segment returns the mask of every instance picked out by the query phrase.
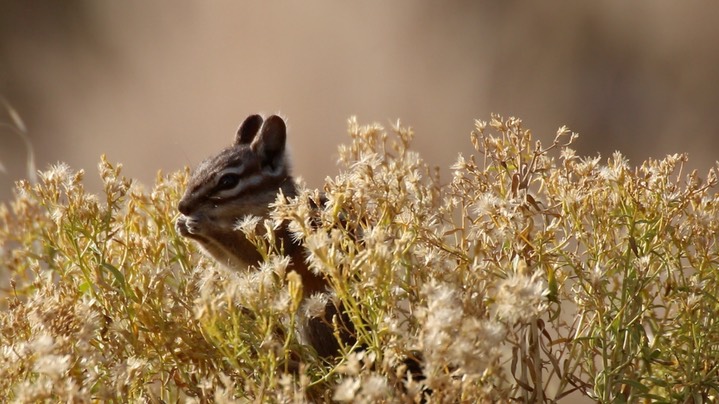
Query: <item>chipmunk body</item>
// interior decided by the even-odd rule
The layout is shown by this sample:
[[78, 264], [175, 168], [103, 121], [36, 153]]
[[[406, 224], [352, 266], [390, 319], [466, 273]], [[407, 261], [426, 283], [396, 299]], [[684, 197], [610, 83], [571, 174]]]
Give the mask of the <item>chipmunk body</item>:
[[[280, 191], [286, 197], [297, 196], [296, 184], [291, 176], [285, 148], [286, 138], [286, 126], [281, 117], [272, 115], [265, 120], [259, 115], [251, 115], [240, 125], [233, 144], [216, 155], [205, 160], [195, 169], [188, 182], [187, 189], [178, 206], [181, 215], [175, 223], [178, 233], [195, 241], [216, 261], [231, 268], [242, 269], [258, 264], [262, 258], [252, 243], [235, 227], [238, 220], [249, 214], [268, 219], [271, 205]], [[276, 239], [285, 254], [291, 257], [290, 269], [295, 271], [302, 277], [304, 297], [327, 290], [327, 282], [307, 267], [304, 248], [300, 243], [292, 239], [285, 224], [276, 229]], [[319, 356], [330, 356], [336, 354], [338, 347], [331, 325], [331, 317], [339, 313], [331, 302], [326, 309], [325, 318], [308, 318], [302, 328], [301, 338], [314, 347]]]
[[[231, 268], [240, 269], [259, 264], [262, 258], [252, 243], [246, 239], [243, 233], [235, 228], [237, 221], [247, 215], [253, 215], [268, 219], [271, 205], [280, 191], [286, 197], [297, 197], [297, 190], [291, 174], [285, 148], [286, 138], [286, 126], [282, 118], [273, 115], [264, 120], [260, 115], [251, 115], [240, 125], [233, 144], [216, 155], [205, 160], [195, 169], [188, 183], [187, 189], [178, 206], [181, 215], [175, 223], [178, 233], [195, 241], [216, 261]], [[320, 357], [329, 357], [339, 354], [339, 344], [335, 336], [333, 321], [340, 325], [339, 336], [344, 343], [350, 345], [355, 342], [354, 327], [341, 305], [329, 301], [322, 317], [304, 318], [299, 327], [300, 339], [313, 347]], [[290, 238], [286, 223], [274, 231], [284, 253], [291, 257], [290, 270], [296, 271], [302, 278], [305, 298], [313, 294], [329, 291], [327, 281], [309, 269], [305, 259], [305, 250], [301, 243]], [[408, 357], [404, 362], [414, 380], [424, 379], [419, 360]]]
[[[188, 183], [186, 192], [178, 206], [181, 215], [176, 224], [177, 229], [180, 234], [196, 241], [216, 261], [231, 268], [240, 269], [257, 263], [262, 259], [254, 245], [246, 239], [243, 233], [235, 228], [237, 222], [248, 214], [264, 218], [269, 216], [269, 206], [281, 191], [285, 197], [294, 197], [297, 193], [295, 182], [291, 176], [285, 148], [286, 136], [286, 126], [282, 118], [272, 115], [264, 121], [260, 115], [252, 115], [247, 118], [238, 129], [234, 144], [202, 162], [194, 171]], [[288, 235], [287, 226], [281, 226], [276, 232], [276, 237], [285, 253], [292, 258], [291, 268], [302, 276], [306, 295], [323, 291], [327, 283], [307, 268], [304, 258], [304, 249]]]

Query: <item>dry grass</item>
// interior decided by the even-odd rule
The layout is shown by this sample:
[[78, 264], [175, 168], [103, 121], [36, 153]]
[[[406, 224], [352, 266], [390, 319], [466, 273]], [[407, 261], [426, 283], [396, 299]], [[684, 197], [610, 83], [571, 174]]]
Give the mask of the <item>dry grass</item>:
[[[102, 159], [99, 168], [106, 188], [101, 196], [85, 192], [81, 173], [60, 164], [40, 174], [38, 184], [19, 183], [14, 201], [0, 208], [0, 268], [11, 283], [2, 285], [0, 323], [0, 396], [16, 402], [65, 401], [233, 402], [238, 401], [287, 402], [299, 401], [404, 402], [426, 398], [433, 402], [480, 401], [555, 401], [571, 393], [603, 401], [701, 402], [715, 400], [719, 392], [718, 257], [719, 203], [714, 169], [702, 181], [695, 172], [685, 176], [680, 171], [686, 156], [677, 155], [631, 167], [619, 153], [607, 160], [577, 157], [569, 147], [575, 136], [563, 128], [548, 148], [534, 141], [518, 120], [496, 117], [479, 123], [471, 138], [479, 156], [458, 159], [446, 184], [408, 147], [413, 134], [405, 128], [362, 127], [350, 120], [351, 144], [340, 148], [341, 173], [325, 182], [328, 205], [319, 213], [309, 206], [318, 191], [304, 189], [296, 200], [277, 199], [271, 221], [244, 218], [237, 228], [253, 239], [267, 261], [243, 274], [214, 265], [174, 232], [175, 207], [188, 172], [160, 175], [150, 192], [122, 176], [119, 166]], [[355, 325], [358, 342], [333, 362], [323, 361], [297, 340], [295, 329], [324, 306], [320, 298], [301, 302], [301, 281], [286, 272], [287, 262], [255, 226], [273, 226], [289, 218], [293, 233], [306, 242], [312, 269], [325, 276]], [[402, 369], [405, 357], [422, 355], [424, 380], [407, 380]]]

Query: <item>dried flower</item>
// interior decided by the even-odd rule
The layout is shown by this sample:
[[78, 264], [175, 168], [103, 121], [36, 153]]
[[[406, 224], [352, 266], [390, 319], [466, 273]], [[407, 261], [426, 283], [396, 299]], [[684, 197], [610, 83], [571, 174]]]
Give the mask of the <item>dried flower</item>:
[[531, 275], [521, 274], [513, 274], [503, 281], [499, 283], [497, 293], [495, 299], [496, 313], [497, 317], [511, 324], [520, 322], [525, 323], [537, 318], [547, 307], [546, 297], [548, 290], [545, 282], [537, 272]]

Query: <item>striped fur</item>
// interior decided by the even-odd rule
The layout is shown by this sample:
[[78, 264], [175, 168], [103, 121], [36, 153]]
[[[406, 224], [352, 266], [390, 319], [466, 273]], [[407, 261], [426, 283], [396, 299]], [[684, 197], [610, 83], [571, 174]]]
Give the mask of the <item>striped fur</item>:
[[[242, 269], [258, 264], [262, 258], [255, 248], [235, 226], [239, 219], [251, 215], [267, 218], [269, 214], [269, 206], [276, 198], [280, 191], [287, 197], [293, 197], [298, 194], [291, 174], [285, 150], [286, 128], [284, 121], [279, 116], [271, 116], [264, 121], [259, 115], [251, 115], [239, 127], [234, 144], [202, 162], [194, 171], [188, 183], [187, 189], [177, 208], [181, 214], [176, 223], [178, 233], [195, 241], [215, 260], [231, 268]], [[325, 357], [337, 354], [338, 346], [332, 325], [332, 318], [337, 316], [341, 322], [349, 324], [349, 319], [330, 301], [324, 317], [318, 318], [304, 318], [298, 328], [300, 339], [314, 348], [319, 355]], [[305, 298], [313, 294], [327, 291], [327, 282], [307, 268], [304, 246], [291, 238], [286, 224], [276, 229], [275, 238], [281, 245], [285, 254], [291, 257], [290, 270], [296, 271], [302, 278]], [[349, 333], [343, 339], [350, 341]], [[265, 228], [259, 226], [258, 232]]]
[[198, 242], [209, 255], [219, 262], [234, 268], [241, 268], [257, 263], [260, 257], [256, 250], [235, 227], [237, 221], [247, 215], [267, 217], [270, 203], [274, 201], [280, 189], [288, 197], [296, 196], [296, 189], [289, 171], [288, 159], [285, 153], [286, 129], [284, 121], [279, 116], [271, 116], [265, 121], [258, 115], [252, 115], [245, 120], [238, 130], [234, 144], [202, 162], [194, 171], [188, 183], [186, 192], [178, 206], [181, 215], [176, 224], [179, 233]]

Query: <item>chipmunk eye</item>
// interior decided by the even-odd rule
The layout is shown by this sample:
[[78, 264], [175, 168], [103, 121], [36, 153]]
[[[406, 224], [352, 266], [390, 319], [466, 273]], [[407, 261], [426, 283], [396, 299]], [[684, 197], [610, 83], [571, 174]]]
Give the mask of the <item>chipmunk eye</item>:
[[240, 175], [233, 173], [226, 173], [220, 178], [215, 189], [218, 191], [226, 190], [234, 188], [238, 184], [240, 180]]

